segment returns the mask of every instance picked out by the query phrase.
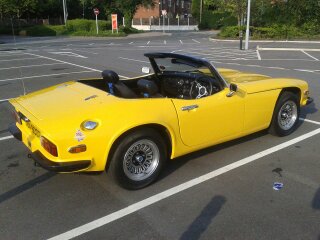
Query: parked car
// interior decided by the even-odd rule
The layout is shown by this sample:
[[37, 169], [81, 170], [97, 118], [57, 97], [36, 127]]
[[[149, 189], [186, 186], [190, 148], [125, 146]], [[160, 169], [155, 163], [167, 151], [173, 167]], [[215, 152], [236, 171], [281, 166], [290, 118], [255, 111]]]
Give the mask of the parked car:
[[123, 80], [115, 72], [107, 70], [102, 72], [102, 78], [71, 81], [54, 86], [10, 100], [15, 109], [16, 123], [10, 126], [10, 132], [30, 149], [30, 156], [45, 169], [58, 172], [101, 171], [107, 169], [122, 186], [132, 189], [138, 189], [146, 186], [155, 181], [168, 159], [172, 159], [207, 147], [241, 137], [265, 129], [274, 135], [285, 136], [293, 132], [297, 127], [301, 107], [311, 102], [308, 85], [305, 81], [287, 78], [273, 78], [263, 75], [246, 73], [230, 69], [217, 69], [209, 62], [203, 59], [171, 53], [146, 53], [154, 72], [148, 67], [143, 67], [144, 76]]

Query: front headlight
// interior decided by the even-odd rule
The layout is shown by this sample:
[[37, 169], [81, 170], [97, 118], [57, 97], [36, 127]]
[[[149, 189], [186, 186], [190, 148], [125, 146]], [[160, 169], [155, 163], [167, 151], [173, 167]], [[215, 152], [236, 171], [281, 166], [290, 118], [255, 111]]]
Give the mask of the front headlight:
[[83, 129], [88, 130], [94, 130], [98, 125], [98, 123], [97, 122], [88, 120], [89, 121], [85, 121], [81, 124]]

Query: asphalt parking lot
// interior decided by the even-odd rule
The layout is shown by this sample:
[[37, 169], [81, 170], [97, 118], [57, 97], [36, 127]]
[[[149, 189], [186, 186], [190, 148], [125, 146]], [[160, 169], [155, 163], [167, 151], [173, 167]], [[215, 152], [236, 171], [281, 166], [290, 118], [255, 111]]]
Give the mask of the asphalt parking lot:
[[[211, 33], [199, 33], [177, 33], [120, 39], [47, 38], [19, 39], [14, 43], [9, 39], [0, 45], [0, 235], [1, 239], [123, 239], [320, 239], [320, 147], [320, 115], [318, 110], [320, 85], [320, 42], [252, 42], [248, 51], [239, 50], [238, 42], [210, 40]], [[100, 76], [102, 70], [109, 69], [116, 71], [124, 78], [141, 75], [141, 66], [150, 66], [142, 53], [152, 51], [176, 52], [206, 58], [218, 67], [230, 68], [269, 75], [275, 77], [291, 77], [307, 80], [314, 103], [302, 109], [300, 125], [296, 132], [287, 137], [280, 138], [269, 135], [264, 131], [230, 142], [187, 155], [169, 163], [157, 182], [144, 189], [136, 191], [125, 190], [111, 183], [107, 174], [54, 174], [35, 166], [27, 156], [27, 149], [9, 135], [7, 128], [12, 120], [7, 100], [45, 87], [75, 79]], [[274, 182], [284, 183], [283, 188], [276, 192], [273, 188]]]

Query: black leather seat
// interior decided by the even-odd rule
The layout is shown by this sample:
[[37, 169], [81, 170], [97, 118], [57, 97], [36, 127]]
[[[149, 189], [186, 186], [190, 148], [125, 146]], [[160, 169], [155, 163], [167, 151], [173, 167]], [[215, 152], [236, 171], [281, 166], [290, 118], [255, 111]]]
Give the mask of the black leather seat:
[[156, 84], [152, 81], [144, 79], [139, 79], [137, 83], [139, 89], [143, 96], [143, 97], [148, 98], [159, 98], [163, 97], [160, 93], [159, 95], [159, 90]]
[[118, 74], [113, 71], [109, 70], [105, 70], [102, 72], [102, 76], [104, 80], [108, 83], [109, 93], [113, 94], [113, 95], [125, 98], [138, 98], [138, 97], [134, 92], [133, 90], [132, 90], [127, 86], [119, 80], [119, 78]]

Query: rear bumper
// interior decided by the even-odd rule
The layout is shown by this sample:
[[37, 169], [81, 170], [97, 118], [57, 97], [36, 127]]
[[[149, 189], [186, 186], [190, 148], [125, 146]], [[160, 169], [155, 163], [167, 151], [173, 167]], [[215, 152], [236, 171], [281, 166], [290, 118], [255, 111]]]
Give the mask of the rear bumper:
[[31, 158], [43, 168], [50, 171], [59, 172], [72, 172], [86, 169], [90, 166], [91, 162], [90, 160], [85, 160], [66, 162], [54, 162], [48, 159], [39, 151], [35, 151], [29, 155]]
[[[48, 159], [39, 151], [36, 151], [28, 155], [31, 158], [42, 167], [47, 170], [57, 172], [71, 172], [83, 170], [89, 167], [92, 161], [88, 160], [83, 160], [64, 162], [55, 162]], [[20, 129], [14, 124], [12, 124], [8, 127], [10, 132], [17, 140], [22, 141], [22, 133]]]

